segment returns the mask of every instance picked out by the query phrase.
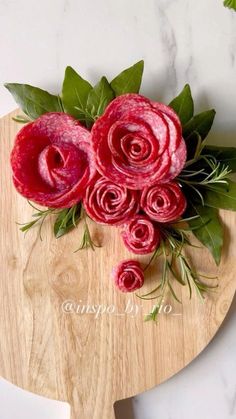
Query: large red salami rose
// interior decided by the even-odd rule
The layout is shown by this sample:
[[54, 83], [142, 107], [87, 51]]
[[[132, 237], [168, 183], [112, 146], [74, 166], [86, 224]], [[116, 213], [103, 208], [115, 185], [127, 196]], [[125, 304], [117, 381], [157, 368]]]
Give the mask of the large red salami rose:
[[102, 224], [119, 225], [124, 224], [138, 212], [139, 206], [139, 197], [137, 191], [129, 190], [122, 185], [118, 185], [105, 178], [97, 176], [95, 180], [91, 183], [87, 189], [85, 197], [83, 201], [84, 206], [88, 215], [95, 221]]
[[122, 233], [122, 237], [125, 245], [130, 251], [136, 254], [145, 254], [153, 252], [158, 246], [160, 242], [160, 235], [159, 231], [154, 226], [152, 221], [145, 216], [141, 215], [137, 215], [137, 216], [133, 218], [130, 222], [125, 225]]
[[141, 206], [148, 216], [152, 219], [159, 222], [168, 222], [176, 220], [182, 215], [186, 208], [186, 199], [182, 192], [180, 187], [176, 182], [171, 182], [171, 183], [159, 185], [152, 186], [143, 190], [141, 197]]
[[120, 262], [113, 270], [112, 275], [113, 279], [118, 289], [123, 292], [132, 292], [142, 287], [144, 282], [144, 273], [139, 262], [132, 260], [128, 260]]
[[152, 101], [138, 94], [126, 94], [120, 96], [111, 102], [101, 117], [97, 119], [92, 129], [92, 142], [96, 157], [97, 169], [104, 176], [116, 183], [121, 183], [127, 187], [133, 189], [142, 189], [147, 186], [157, 183], [168, 182], [176, 177], [182, 169], [186, 160], [186, 148], [185, 143], [182, 137], [182, 128], [178, 117], [174, 111], [168, 106]]
[[16, 138], [13, 150], [11, 156], [11, 163], [13, 174], [13, 180], [18, 192], [27, 198], [37, 203], [48, 207], [57, 208], [65, 208], [70, 207], [79, 201], [83, 196], [86, 188], [96, 171], [95, 166], [95, 162], [90, 142], [90, 132], [72, 117], [64, 113], [47, 113], [21, 129]]

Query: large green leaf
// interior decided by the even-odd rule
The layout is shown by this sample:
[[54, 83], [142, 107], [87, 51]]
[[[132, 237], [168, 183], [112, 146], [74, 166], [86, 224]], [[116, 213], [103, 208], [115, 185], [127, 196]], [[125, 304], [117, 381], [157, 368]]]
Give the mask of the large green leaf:
[[187, 161], [192, 159], [198, 155], [200, 151], [202, 143], [202, 141], [201, 137], [198, 132], [195, 131], [189, 135], [185, 140], [187, 151]]
[[191, 135], [194, 131], [198, 132], [202, 139], [203, 140], [205, 139], [209, 132], [212, 126], [215, 116], [216, 111], [213, 109], [201, 113], [193, 117], [188, 123], [184, 125], [183, 130], [183, 134], [186, 139], [189, 135]]
[[101, 79], [90, 92], [88, 96], [87, 107], [87, 111], [91, 118], [95, 120], [98, 117], [103, 114], [104, 111], [107, 106], [114, 98], [114, 93], [109, 83], [106, 78], [107, 77], [102, 77]]
[[236, 0], [225, 0], [224, 2], [224, 6], [234, 10], [236, 11]]
[[187, 83], [184, 88], [178, 96], [170, 102], [169, 106], [173, 108], [178, 115], [183, 125], [187, 123], [193, 116], [194, 112], [194, 105], [190, 87]]
[[[192, 232], [202, 244], [208, 248], [212, 255], [217, 265], [219, 265], [221, 257], [221, 253], [223, 244], [223, 228], [220, 222], [217, 209], [199, 205], [191, 204], [192, 207], [189, 211], [189, 215], [198, 215], [199, 217], [195, 219], [189, 221], [189, 226], [193, 229]], [[197, 227], [200, 225], [199, 229]]]
[[234, 147], [227, 147], [209, 146], [205, 146], [203, 150], [202, 154], [212, 155], [216, 158], [218, 162], [223, 163], [221, 164], [229, 167], [229, 168], [232, 172], [236, 172], [236, 148]]
[[141, 60], [129, 68], [123, 71], [116, 77], [112, 80], [111, 85], [112, 88], [115, 93], [116, 97], [117, 96], [127, 93], [138, 93], [140, 89], [142, 78], [144, 66], [144, 62], [145, 61]]
[[76, 118], [84, 122], [86, 121], [86, 109], [89, 92], [91, 91], [92, 87], [89, 82], [83, 79], [71, 66], [66, 68], [65, 73], [62, 90], [62, 100], [65, 111]]
[[39, 88], [31, 86], [26, 84], [10, 83], [6, 83], [5, 86], [10, 92], [13, 96], [16, 102], [20, 107], [24, 113], [32, 119], [36, 119], [41, 115], [48, 112], [62, 112], [63, 110], [61, 102], [59, 96], [53, 95]]
[[230, 180], [228, 180], [228, 189], [226, 185], [217, 186], [211, 185], [211, 189], [207, 189], [204, 195], [204, 201], [207, 206], [215, 208], [223, 208], [221, 209], [236, 211], [236, 183]]

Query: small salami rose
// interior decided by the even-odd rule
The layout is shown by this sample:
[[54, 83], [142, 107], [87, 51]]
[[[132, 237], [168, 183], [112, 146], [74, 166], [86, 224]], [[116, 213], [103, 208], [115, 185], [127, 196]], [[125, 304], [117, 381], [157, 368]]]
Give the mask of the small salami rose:
[[13, 180], [16, 188], [20, 194], [33, 201], [44, 206], [55, 208], [64, 208], [71, 207], [81, 199], [88, 184], [96, 173], [94, 156], [90, 143], [90, 132], [85, 128], [76, 120], [70, 116], [64, 113], [47, 113], [22, 128], [16, 137], [14, 147], [11, 154], [11, 163], [13, 174]]
[[118, 185], [103, 177], [96, 177], [96, 181], [92, 182], [87, 189], [85, 197], [83, 201], [84, 206], [89, 216], [95, 221], [102, 224], [119, 225], [124, 224], [138, 212], [139, 208], [139, 201], [137, 191], [129, 190], [122, 185]]
[[119, 290], [123, 292], [132, 292], [142, 287], [144, 282], [144, 273], [139, 262], [132, 260], [127, 260], [121, 262], [117, 267], [113, 268], [112, 275], [114, 281]]
[[181, 190], [180, 186], [176, 183], [172, 182], [167, 184], [153, 186], [149, 188], [144, 189], [141, 198], [141, 206], [148, 216], [152, 219], [159, 222], [168, 222], [173, 221], [177, 219], [182, 215], [186, 208], [186, 199]]
[[164, 183], [172, 180], [181, 172], [186, 160], [186, 148], [185, 143], [182, 137], [182, 129], [180, 121], [175, 112], [168, 106], [152, 101], [138, 94], [126, 94], [120, 96], [112, 101], [103, 114], [95, 123], [92, 129], [92, 135], [91, 139], [96, 156], [97, 170], [104, 176], [116, 183], [121, 184], [131, 189], [142, 189], [147, 186], [157, 183]]
[[129, 223], [125, 225], [124, 231], [122, 232], [122, 236], [125, 246], [132, 252], [136, 254], [145, 254], [153, 252], [158, 246], [160, 242], [160, 236], [159, 231], [154, 226], [152, 221], [145, 216], [138, 215], [129, 222]]

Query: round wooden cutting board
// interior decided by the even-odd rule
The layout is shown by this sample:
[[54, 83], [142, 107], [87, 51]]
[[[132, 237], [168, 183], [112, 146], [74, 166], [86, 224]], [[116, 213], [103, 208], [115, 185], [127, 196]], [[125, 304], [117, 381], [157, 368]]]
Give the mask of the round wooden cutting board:
[[[83, 224], [66, 236], [56, 240], [53, 235], [51, 221], [46, 221], [42, 231], [43, 241], [39, 238], [37, 228], [33, 229], [24, 237], [16, 222], [24, 223], [31, 220], [32, 210], [27, 201], [17, 194], [12, 184], [9, 163], [9, 155], [16, 132], [22, 127], [12, 120], [13, 113], [3, 117], [0, 124], [1, 160], [1, 270], [0, 293], [1, 297], [0, 312], [0, 375], [17, 385], [38, 394], [70, 402], [72, 410], [72, 419], [114, 419], [114, 402], [149, 389], [170, 377], [189, 363], [205, 348], [219, 328], [230, 306], [236, 287], [236, 214], [229, 212], [221, 212], [225, 228], [225, 244], [221, 266], [217, 269], [208, 251], [202, 248], [186, 251], [200, 273], [219, 276], [219, 289], [207, 297], [203, 304], [195, 294], [190, 302], [187, 289], [175, 286], [176, 292], [182, 299], [182, 305], [166, 297], [157, 323], [143, 321], [144, 314], [150, 311], [153, 301], [143, 301], [132, 295], [125, 295], [116, 291], [110, 278], [111, 268], [123, 259], [134, 257], [125, 250], [116, 228], [107, 228], [90, 223], [93, 240], [103, 245], [94, 252], [90, 248], [74, 253], [80, 244]], [[156, 261], [149, 274], [144, 291], [151, 290], [158, 279], [160, 267]], [[141, 261], [147, 262], [149, 257], [141, 257]]]

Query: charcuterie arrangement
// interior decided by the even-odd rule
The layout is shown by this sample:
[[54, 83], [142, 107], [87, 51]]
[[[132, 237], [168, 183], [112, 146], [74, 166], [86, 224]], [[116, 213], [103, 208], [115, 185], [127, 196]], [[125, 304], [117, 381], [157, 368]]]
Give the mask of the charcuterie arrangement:
[[[236, 184], [229, 177], [236, 169], [236, 149], [208, 145], [207, 138], [215, 117], [214, 109], [195, 114], [190, 86], [186, 85], [180, 94], [167, 105], [139, 94], [143, 72], [144, 61], [140, 61], [131, 67], [123, 71], [110, 82], [104, 76], [94, 87], [70, 67], [66, 68], [61, 95], [54, 95], [28, 84], [6, 83], [7, 87], [24, 113], [15, 117], [15, 121], [24, 124], [16, 137], [11, 156], [12, 175], [15, 188], [34, 208], [33, 219], [20, 227], [23, 233], [38, 225], [40, 238], [43, 223], [49, 216], [54, 218], [54, 234], [57, 239], [74, 229], [80, 222], [84, 222], [84, 231], [79, 249], [100, 247], [89, 232], [88, 217], [96, 223], [119, 229], [121, 241], [133, 255], [149, 255], [145, 265], [133, 257], [120, 263], [112, 269], [111, 277], [120, 292], [138, 292], [137, 298], [154, 299], [155, 303], [146, 320], [155, 320], [159, 312], [160, 303], [168, 291], [176, 301], [181, 302], [175, 290], [175, 281], [189, 288], [190, 299], [194, 289], [202, 299], [207, 291], [217, 288], [217, 278], [209, 278], [196, 271], [186, 255], [186, 248], [193, 245], [190, 236], [195, 236], [211, 253], [218, 266], [220, 262], [223, 243], [223, 228], [218, 209], [236, 210]], [[143, 295], [140, 290], [148, 273], [149, 266], [157, 262], [161, 268], [161, 274], [154, 289]]]

